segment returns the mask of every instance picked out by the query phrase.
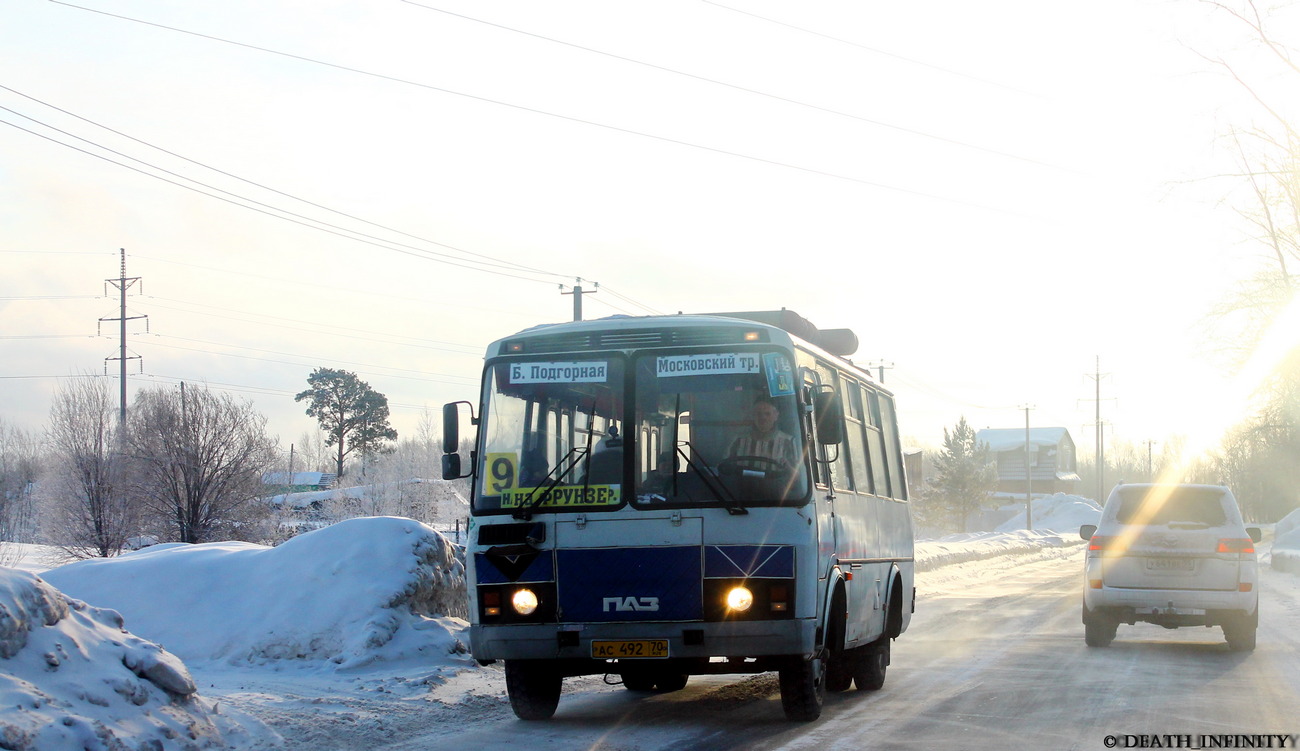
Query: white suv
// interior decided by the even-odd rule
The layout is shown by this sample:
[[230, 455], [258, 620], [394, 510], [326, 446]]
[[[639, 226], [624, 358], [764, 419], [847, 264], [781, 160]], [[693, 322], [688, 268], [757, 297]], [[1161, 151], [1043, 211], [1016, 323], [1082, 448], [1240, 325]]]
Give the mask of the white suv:
[[1254, 544], [1262, 538], [1259, 527], [1245, 528], [1235, 497], [1227, 487], [1183, 484], [1122, 484], [1111, 492], [1097, 525], [1083, 525], [1079, 535], [1089, 541], [1086, 559], [1082, 617], [1088, 646], [1107, 647], [1115, 637], [1119, 623], [1149, 622], [1171, 629], [1183, 626], [1221, 626], [1230, 650], [1247, 651], [1255, 649], [1258, 618], [1258, 567]]

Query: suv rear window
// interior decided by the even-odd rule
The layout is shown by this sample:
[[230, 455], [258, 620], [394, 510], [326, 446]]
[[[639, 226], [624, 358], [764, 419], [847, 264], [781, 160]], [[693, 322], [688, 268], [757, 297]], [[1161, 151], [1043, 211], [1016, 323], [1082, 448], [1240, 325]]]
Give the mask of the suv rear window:
[[1117, 519], [1120, 523], [1155, 524], [1185, 523], [1202, 524], [1212, 527], [1224, 525], [1227, 521], [1222, 502], [1222, 491], [1210, 488], [1175, 487], [1171, 488], [1131, 487], [1117, 490], [1122, 502], [1117, 513]]

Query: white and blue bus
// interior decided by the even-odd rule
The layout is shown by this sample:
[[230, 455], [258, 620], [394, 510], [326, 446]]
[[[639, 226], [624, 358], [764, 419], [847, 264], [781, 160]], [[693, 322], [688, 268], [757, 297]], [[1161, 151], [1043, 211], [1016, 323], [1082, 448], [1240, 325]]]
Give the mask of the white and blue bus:
[[503, 659], [511, 705], [522, 720], [548, 719], [556, 710], [564, 676], [614, 674], [633, 692], [683, 689], [691, 675], [778, 672], [783, 711], [793, 720], [817, 719], [825, 691], [880, 689], [890, 657], [890, 643], [908, 627], [915, 601], [911, 516], [893, 397], [867, 371], [844, 359], [856, 349], [856, 336], [849, 330], [821, 330], [788, 310], [767, 312], [613, 318], [535, 327], [491, 344], [487, 351], [474, 450], [465, 472], [458, 451], [463, 401], [444, 407], [444, 477], [474, 477], [467, 551], [471, 652], [482, 665]]

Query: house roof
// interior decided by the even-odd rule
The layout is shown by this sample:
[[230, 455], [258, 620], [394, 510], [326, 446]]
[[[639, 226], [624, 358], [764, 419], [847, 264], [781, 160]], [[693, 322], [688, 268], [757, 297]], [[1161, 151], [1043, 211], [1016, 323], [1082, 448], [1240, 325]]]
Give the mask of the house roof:
[[268, 472], [262, 476], [262, 483], [270, 485], [327, 485], [333, 482], [336, 477], [334, 473], [310, 472]]
[[[1026, 441], [1026, 430], [1022, 428], [1012, 428], [994, 429], [988, 428], [976, 432], [976, 443], [986, 443], [992, 452], [996, 453], [1016, 449], [1023, 449]], [[1069, 436], [1068, 429], [1061, 427], [1042, 427], [1028, 429], [1029, 443], [1034, 447], [1058, 446], [1064, 438]]]

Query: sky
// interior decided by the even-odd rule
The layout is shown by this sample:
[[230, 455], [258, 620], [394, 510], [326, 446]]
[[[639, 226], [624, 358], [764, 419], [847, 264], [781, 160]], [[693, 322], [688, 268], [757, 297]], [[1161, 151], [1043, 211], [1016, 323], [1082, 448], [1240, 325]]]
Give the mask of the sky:
[[1228, 59], [1266, 94], [1279, 82], [1245, 27], [1209, 3], [1115, 0], [1079, 5], [1010, 0], [897, 4], [688, 1], [660, 3], [288, 0], [169, 3], [161, 0], [13, 0], [0, 27], [0, 344], [0, 420], [39, 432], [58, 384], [79, 373], [117, 373], [118, 279], [123, 248], [129, 286], [129, 390], [196, 382], [252, 400], [285, 450], [316, 425], [293, 399], [314, 367], [350, 369], [390, 399], [393, 427], [408, 437], [446, 401], [474, 398], [485, 345], [528, 326], [572, 318], [574, 285], [584, 287], [584, 316], [791, 308], [822, 327], [855, 329], [861, 365], [883, 364], [908, 443], [936, 445], [961, 416], [978, 428], [1024, 425], [1068, 427], [1083, 454], [1092, 453], [1097, 395], [1109, 441], [1146, 442], [1207, 430], [1196, 404], [1234, 383], [1205, 322], [1211, 308], [1267, 263], [1237, 212], [1241, 186], [1225, 133], [1261, 122], [1261, 109], [1214, 59]]

